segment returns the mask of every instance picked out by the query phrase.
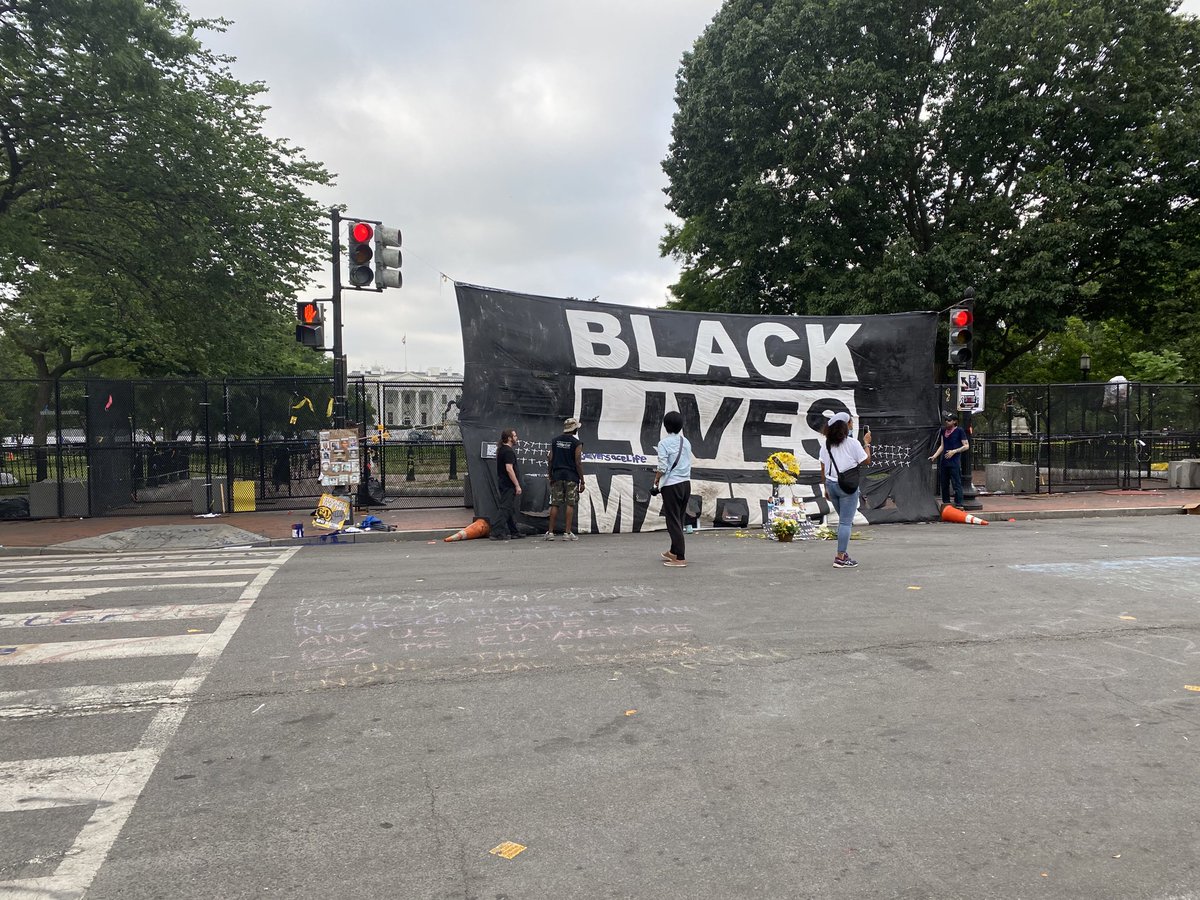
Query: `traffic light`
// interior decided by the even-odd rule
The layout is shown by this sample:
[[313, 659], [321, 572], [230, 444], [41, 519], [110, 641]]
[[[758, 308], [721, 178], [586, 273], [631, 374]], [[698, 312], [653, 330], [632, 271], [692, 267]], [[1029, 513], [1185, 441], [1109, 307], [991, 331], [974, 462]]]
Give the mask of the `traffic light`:
[[951, 366], [963, 368], [970, 368], [973, 362], [974, 320], [973, 293], [950, 310], [948, 350], [948, 361]]
[[348, 281], [350, 286], [356, 289], [369, 289], [374, 287], [375, 275], [371, 265], [374, 256], [375, 238], [375, 227], [371, 222], [356, 220], [349, 220], [347, 258], [348, 256]]
[[298, 323], [296, 327], [296, 340], [303, 345], [320, 350], [324, 348], [323, 327], [323, 315], [320, 305], [314, 301], [305, 301], [296, 303], [296, 311]]
[[401, 234], [400, 229], [379, 225], [375, 233], [375, 286], [380, 289], [389, 287], [400, 288], [402, 284], [402, 274], [400, 270], [402, 264], [401, 243]]

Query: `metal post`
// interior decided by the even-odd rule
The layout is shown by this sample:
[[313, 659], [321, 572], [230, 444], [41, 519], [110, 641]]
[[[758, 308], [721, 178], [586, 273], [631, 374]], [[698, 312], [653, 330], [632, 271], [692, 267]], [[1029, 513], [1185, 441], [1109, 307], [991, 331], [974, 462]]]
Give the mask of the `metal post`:
[[[213, 513], [212, 474], [211, 439], [211, 426], [209, 388], [209, 383], [206, 379], [203, 383], [204, 387], [202, 405], [204, 413], [204, 424], [205, 434], [204, 438], [205, 454], [205, 480], [206, 502], [206, 513]], [[190, 480], [190, 463], [189, 465], [189, 482]]]
[[[61, 409], [61, 381], [56, 377], [54, 384], [55, 408], [56, 456], [57, 508], [60, 516], [65, 515], [65, 492], [62, 454], [63, 450]], [[89, 493], [89, 515], [91, 511], [90, 506], [90, 490]]]
[[966, 409], [962, 414], [962, 427], [966, 433], [968, 444], [964, 457], [962, 477], [963, 499], [963, 509], [968, 510], [983, 510], [983, 505], [977, 498], [977, 492], [973, 482], [973, 470], [974, 436], [972, 432], [972, 411]]
[[334, 394], [334, 428], [346, 428], [347, 384], [346, 362], [343, 352], [340, 253], [340, 224], [342, 220], [337, 208], [331, 208], [331, 242], [333, 329]]

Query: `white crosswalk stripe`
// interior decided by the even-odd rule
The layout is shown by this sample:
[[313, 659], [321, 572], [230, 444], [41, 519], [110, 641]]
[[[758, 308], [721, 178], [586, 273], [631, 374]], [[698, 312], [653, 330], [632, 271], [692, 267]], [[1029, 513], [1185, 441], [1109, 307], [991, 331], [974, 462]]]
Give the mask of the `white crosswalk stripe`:
[[[165, 586], [160, 584], [142, 584], [138, 585], [115, 585], [76, 587], [70, 588], [26, 590], [0, 593], [0, 604], [23, 604], [48, 601], [61, 603], [82, 600], [105, 593], [122, 593], [161, 592]], [[168, 586], [175, 591], [200, 588], [210, 589], [221, 588], [239, 588], [248, 585], [248, 580], [235, 581], [203, 582], [186, 583], [174, 582]]]
[[0, 646], [0, 667], [40, 664], [51, 662], [86, 662], [102, 660], [193, 654], [199, 652], [210, 636], [206, 634], [198, 634], [77, 641], [23, 644]]
[[[2, 900], [84, 896], [195, 696], [265, 585], [299, 548], [69, 557], [60, 556], [5, 560], [0, 571], [0, 728], [6, 722], [36, 729], [62, 718], [101, 717], [137, 711], [153, 715], [136, 746], [100, 753], [0, 761], [0, 815], [86, 807], [92, 811], [70, 847], [57, 847], [30, 860], [27, 876], [0, 882]], [[97, 684], [70, 684], [83, 663], [121, 662], [116, 671], [131, 671], [134, 660], [169, 657], [191, 660], [181, 678]], [[5, 689], [6, 678], [38, 666], [53, 666], [61, 686], [17, 690]], [[201, 619], [184, 634], [136, 634], [141, 626]], [[60, 859], [51, 875], [37, 868], [37, 860], [47, 856]], [[101, 609], [75, 606], [99, 596], [110, 600]], [[26, 587], [59, 584], [70, 587]]]
[[[11, 584], [73, 582], [85, 578], [89, 581], [111, 581], [130, 579], [131, 574], [127, 572], [85, 572], [86, 573], [40, 574], [26, 574], [0, 577], [0, 589]], [[164, 579], [193, 578], [210, 573], [205, 570], [197, 570], [146, 573], [139, 576], [144, 578], [148, 577]], [[225, 577], [231, 575], [256, 575], [260, 570], [256, 568], [229, 568], [210, 570], [214, 577]]]
[[34, 628], [91, 624], [116, 624], [132, 622], [161, 621], [201, 618], [219, 618], [231, 607], [230, 603], [200, 603], [137, 607], [118, 607], [82, 610], [74, 609], [8, 614], [0, 614], [0, 628], [19, 627]]
[[60, 716], [74, 716], [116, 712], [144, 710], [147, 704], [179, 702], [169, 695], [175, 684], [171, 681], [149, 681], [102, 685], [90, 685], [0, 692], [0, 718], [20, 719], [51, 715]]

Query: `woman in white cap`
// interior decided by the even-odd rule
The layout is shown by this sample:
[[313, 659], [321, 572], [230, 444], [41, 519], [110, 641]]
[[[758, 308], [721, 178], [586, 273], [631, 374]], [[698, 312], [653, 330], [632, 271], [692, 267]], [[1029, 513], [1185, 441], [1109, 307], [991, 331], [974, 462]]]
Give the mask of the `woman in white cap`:
[[[819, 453], [822, 479], [826, 496], [838, 511], [837, 551], [833, 565], [838, 568], [851, 568], [859, 564], [847, 554], [854, 516], [858, 508], [859, 492], [857, 485], [857, 474], [862, 472], [859, 466], [867, 466], [870, 461], [870, 433], [865, 433], [863, 444], [850, 435], [851, 418], [848, 412], [838, 412], [830, 418], [826, 431], [826, 440]], [[846, 481], [848, 477], [855, 482], [854, 489], [850, 492], [842, 488], [838, 481]]]

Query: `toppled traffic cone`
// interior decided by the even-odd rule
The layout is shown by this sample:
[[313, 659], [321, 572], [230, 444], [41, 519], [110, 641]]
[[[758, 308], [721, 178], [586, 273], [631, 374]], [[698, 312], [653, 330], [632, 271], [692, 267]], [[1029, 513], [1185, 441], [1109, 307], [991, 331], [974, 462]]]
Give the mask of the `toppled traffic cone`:
[[489, 535], [490, 531], [490, 527], [487, 520], [483, 519], [477, 519], [472, 524], [450, 536], [444, 537], [444, 542], [451, 542], [485, 537]]
[[989, 525], [988, 521], [969, 514], [951, 505], [947, 504], [942, 507], [941, 514], [942, 521], [976, 525]]

